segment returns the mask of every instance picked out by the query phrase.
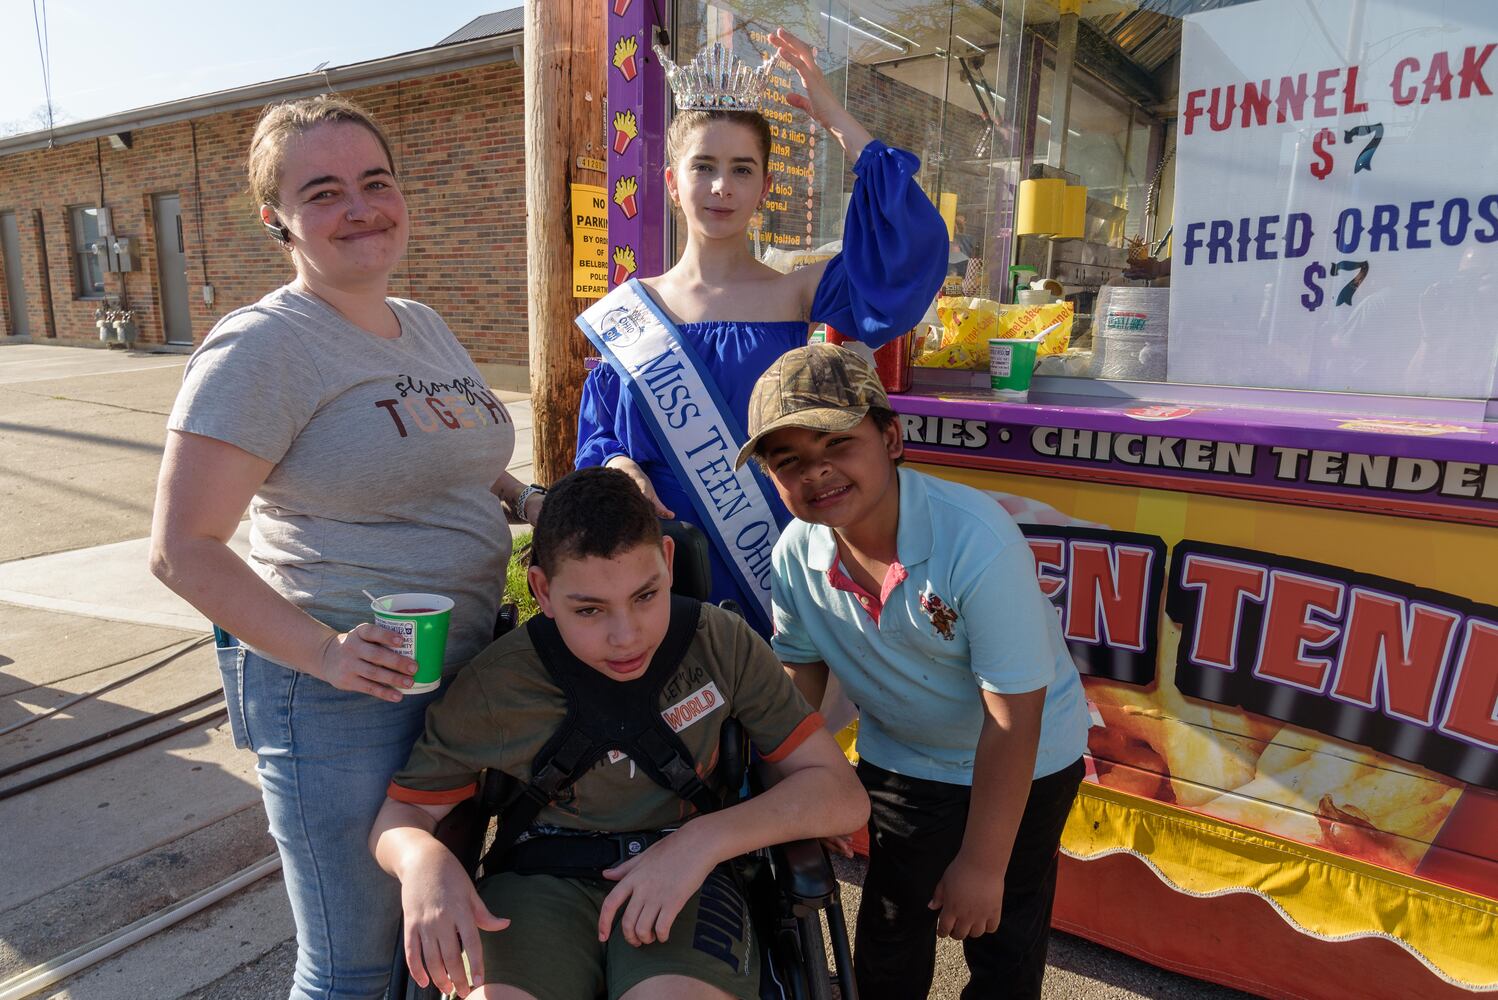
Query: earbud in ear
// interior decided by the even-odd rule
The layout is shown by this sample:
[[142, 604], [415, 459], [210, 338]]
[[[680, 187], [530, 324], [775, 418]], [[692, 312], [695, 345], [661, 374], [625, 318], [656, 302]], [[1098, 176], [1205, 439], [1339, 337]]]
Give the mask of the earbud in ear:
[[283, 244], [289, 244], [291, 240], [291, 233], [288, 227], [278, 220], [274, 223], [262, 220], [262, 224], [269, 230], [274, 238], [279, 242]]

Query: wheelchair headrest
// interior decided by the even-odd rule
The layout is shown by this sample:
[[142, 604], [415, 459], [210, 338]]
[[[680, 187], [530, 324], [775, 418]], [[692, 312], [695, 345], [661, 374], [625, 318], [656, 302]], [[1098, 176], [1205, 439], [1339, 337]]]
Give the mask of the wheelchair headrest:
[[712, 579], [707, 536], [691, 522], [662, 519], [661, 526], [663, 534], [672, 538], [675, 546], [672, 592], [703, 601], [708, 599], [712, 586]]

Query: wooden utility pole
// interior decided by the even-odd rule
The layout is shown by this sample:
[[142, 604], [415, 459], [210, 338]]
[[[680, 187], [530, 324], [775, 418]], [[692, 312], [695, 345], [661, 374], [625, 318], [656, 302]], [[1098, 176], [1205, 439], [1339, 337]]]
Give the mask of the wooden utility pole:
[[603, 173], [581, 168], [578, 161], [604, 158], [605, 4], [597, 0], [528, 0], [525, 6], [524, 85], [529, 340], [535, 481], [548, 485], [572, 469], [587, 342], [572, 320], [593, 301], [573, 298], [573, 246], [571, 226], [571, 183], [605, 184]]

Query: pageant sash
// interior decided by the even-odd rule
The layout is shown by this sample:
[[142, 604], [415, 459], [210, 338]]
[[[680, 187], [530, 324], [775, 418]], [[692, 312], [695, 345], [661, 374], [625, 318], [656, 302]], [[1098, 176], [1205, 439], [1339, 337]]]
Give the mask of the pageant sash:
[[736, 471], [732, 464], [747, 437], [700, 360], [635, 279], [629, 279], [580, 315], [577, 324], [626, 386], [676, 476], [692, 498], [697, 522], [734, 572], [744, 593], [757, 598], [767, 622], [771, 616], [771, 552], [780, 534], [765, 487], [749, 463]]

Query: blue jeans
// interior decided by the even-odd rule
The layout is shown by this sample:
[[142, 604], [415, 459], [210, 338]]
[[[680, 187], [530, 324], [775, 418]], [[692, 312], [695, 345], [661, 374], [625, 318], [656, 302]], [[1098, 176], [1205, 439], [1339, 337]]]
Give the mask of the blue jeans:
[[343, 691], [309, 675], [293, 671], [235, 644], [217, 650], [236, 746], [253, 749], [271, 833], [277, 842], [297, 930], [298, 956], [290, 1000], [377, 1000], [384, 996], [401, 922], [399, 883], [380, 869], [369, 852], [367, 839], [392, 774], [403, 766], [423, 727], [426, 706], [439, 694], [407, 695], [397, 704], [363, 694]]

